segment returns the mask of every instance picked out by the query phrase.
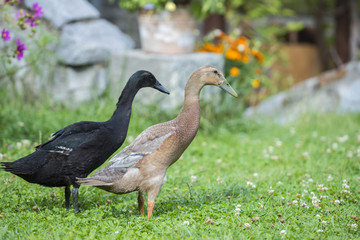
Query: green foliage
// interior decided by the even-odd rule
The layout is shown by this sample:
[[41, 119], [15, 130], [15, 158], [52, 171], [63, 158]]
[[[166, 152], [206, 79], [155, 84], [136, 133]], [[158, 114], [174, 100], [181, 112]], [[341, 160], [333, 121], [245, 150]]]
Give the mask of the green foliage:
[[[151, 221], [137, 215], [137, 194], [116, 195], [91, 187], [80, 187], [80, 214], [65, 210], [63, 188], [48, 188], [29, 183], [4, 171], [0, 171], [0, 239], [265, 239], [323, 239], [359, 239], [359, 230], [355, 231], [360, 213], [359, 203], [360, 175], [359, 167], [360, 153], [360, 115], [345, 115], [305, 116], [296, 123], [285, 126], [278, 126], [266, 121], [257, 123], [238, 117], [224, 116], [213, 124], [209, 124], [214, 109], [202, 109], [203, 115], [200, 132], [178, 162], [169, 168], [166, 181], [155, 203], [154, 217]], [[111, 115], [115, 105], [115, 100], [106, 98], [73, 109], [46, 102], [32, 106], [26, 103], [2, 102], [0, 107], [1, 135], [0, 152], [3, 161], [13, 161], [33, 151], [40, 132], [43, 137], [70, 123], [81, 120], [104, 121]], [[148, 126], [173, 118], [177, 112], [165, 113], [151, 110], [140, 112], [134, 106], [128, 137], [124, 145], [128, 145], [135, 136]], [[23, 128], [18, 125], [19, 121], [24, 123]], [[21, 140], [25, 138], [30, 139], [30, 143]]]

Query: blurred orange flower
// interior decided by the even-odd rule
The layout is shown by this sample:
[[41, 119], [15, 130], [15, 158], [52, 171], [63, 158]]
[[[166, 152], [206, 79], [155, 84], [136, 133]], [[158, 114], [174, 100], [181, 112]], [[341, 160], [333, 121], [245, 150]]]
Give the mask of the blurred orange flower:
[[252, 83], [253, 88], [258, 88], [260, 85], [260, 81], [258, 79], [254, 79]]
[[252, 55], [257, 59], [258, 63], [262, 64], [263, 62], [263, 58], [264, 58], [262, 53], [259, 51], [255, 49], [252, 50]]
[[230, 76], [234, 76], [232, 77], [239, 75], [240, 73], [240, 69], [236, 67], [232, 67], [230, 70]]
[[199, 51], [203, 52], [207, 52], [222, 53], [224, 48], [225, 47], [221, 44], [217, 45], [214, 45], [209, 43], [205, 43], [203, 47]]

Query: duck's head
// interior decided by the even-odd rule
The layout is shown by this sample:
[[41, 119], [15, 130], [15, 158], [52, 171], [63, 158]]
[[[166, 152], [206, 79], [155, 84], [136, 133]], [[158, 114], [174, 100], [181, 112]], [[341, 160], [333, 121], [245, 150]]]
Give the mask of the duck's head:
[[130, 77], [137, 81], [137, 86], [139, 89], [145, 87], [151, 87], [160, 91], [161, 92], [168, 94], [170, 94], [170, 93], [155, 77], [151, 72], [143, 70], [139, 70]]
[[219, 87], [231, 95], [235, 97], [238, 97], [237, 93], [234, 90], [229, 83], [225, 78], [221, 71], [216, 68], [212, 66], [205, 66], [198, 69], [193, 73], [199, 76], [196, 77], [200, 80], [203, 85], [214, 85]]

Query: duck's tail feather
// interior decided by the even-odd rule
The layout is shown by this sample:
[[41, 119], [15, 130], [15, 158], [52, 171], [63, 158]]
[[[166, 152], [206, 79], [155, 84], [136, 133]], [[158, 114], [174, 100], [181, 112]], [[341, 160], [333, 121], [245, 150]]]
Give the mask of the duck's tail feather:
[[93, 186], [97, 187], [98, 186], [109, 186], [113, 184], [111, 183], [105, 182], [101, 180], [90, 177], [91, 178], [76, 178], [77, 182], [78, 183], [82, 185]]

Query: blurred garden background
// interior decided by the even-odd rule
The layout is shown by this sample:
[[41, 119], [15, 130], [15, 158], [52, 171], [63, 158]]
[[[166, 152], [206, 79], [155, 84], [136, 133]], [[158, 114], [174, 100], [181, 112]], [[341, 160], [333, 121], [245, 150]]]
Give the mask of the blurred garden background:
[[143, 130], [149, 126], [172, 119], [178, 114], [182, 105], [185, 84], [192, 72], [203, 65], [212, 65], [221, 69], [229, 82], [239, 95], [237, 100], [212, 87], [206, 87], [201, 95], [202, 118], [198, 135], [180, 161], [169, 169], [168, 178], [158, 198], [152, 223], [136, 216], [136, 195], [117, 196], [92, 188], [80, 187], [82, 214], [67, 213], [63, 208], [62, 189], [53, 189], [30, 184], [4, 171], [0, 171], [0, 238], [7, 239], [83, 238], [104, 239], [144, 238], [149, 239], [249, 238], [300, 239], [308, 238], [359, 239], [358, 227], [360, 186], [360, 28], [359, 17], [360, 3], [356, 0], [202, 0], [181, 0], [177, 1], [157, 0], [88, 0], [0, 0], [0, 161], [13, 161], [33, 151], [35, 146], [50, 138], [50, 134], [78, 120], [105, 121], [111, 116], [120, 93], [129, 77], [139, 69], [148, 70], [172, 93], [168, 96], [153, 93], [148, 89], [141, 89], [135, 100], [127, 139], [121, 149], [127, 145]]

